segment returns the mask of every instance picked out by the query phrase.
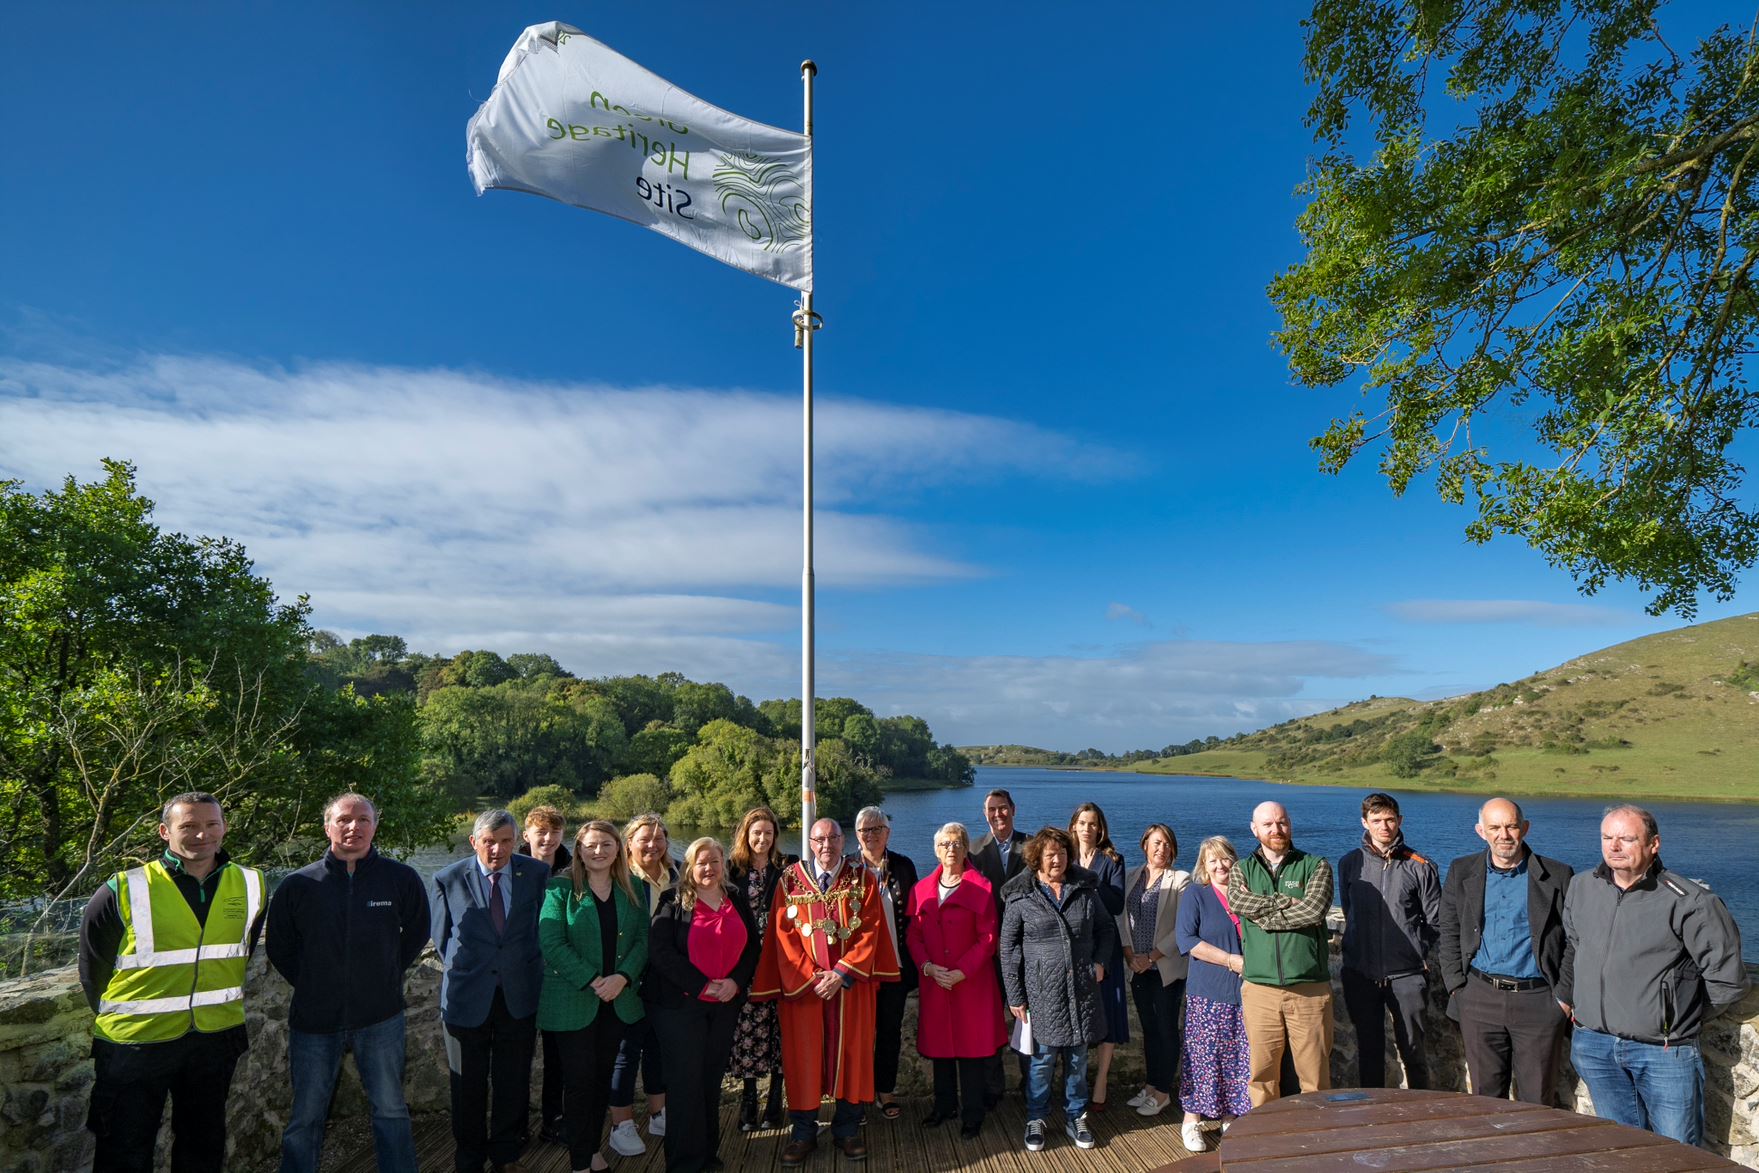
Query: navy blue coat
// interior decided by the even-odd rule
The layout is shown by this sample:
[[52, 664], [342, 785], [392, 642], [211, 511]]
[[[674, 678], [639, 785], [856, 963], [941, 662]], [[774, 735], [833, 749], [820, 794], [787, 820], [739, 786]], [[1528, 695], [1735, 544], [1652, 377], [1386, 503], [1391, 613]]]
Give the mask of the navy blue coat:
[[504, 872], [512, 878], [511, 911], [502, 934], [495, 933], [489, 912], [477, 894], [477, 859], [472, 855], [439, 871], [432, 879], [429, 893], [432, 938], [444, 968], [441, 989], [442, 1021], [460, 1027], [481, 1026], [486, 1020], [498, 985], [510, 1014], [517, 1019], [537, 1014], [544, 965], [537, 932], [538, 919], [551, 872], [539, 859], [514, 853]]

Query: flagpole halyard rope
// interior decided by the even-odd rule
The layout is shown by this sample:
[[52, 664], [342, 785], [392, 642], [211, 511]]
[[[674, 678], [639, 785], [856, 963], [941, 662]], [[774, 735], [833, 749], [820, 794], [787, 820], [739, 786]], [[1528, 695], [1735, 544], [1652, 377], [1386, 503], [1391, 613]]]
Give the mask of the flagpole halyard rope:
[[[803, 513], [801, 769], [802, 835], [801, 860], [812, 859], [810, 831], [816, 817], [815, 662], [815, 594], [813, 552], [813, 336], [823, 323], [812, 307], [813, 292], [810, 287], [802, 291], [793, 319], [796, 348], [802, 350], [803, 372]], [[809, 161], [813, 134], [813, 81], [818, 68], [810, 58], [801, 64], [804, 130]], [[815, 226], [811, 183], [806, 189], [806, 246], [810, 265]]]

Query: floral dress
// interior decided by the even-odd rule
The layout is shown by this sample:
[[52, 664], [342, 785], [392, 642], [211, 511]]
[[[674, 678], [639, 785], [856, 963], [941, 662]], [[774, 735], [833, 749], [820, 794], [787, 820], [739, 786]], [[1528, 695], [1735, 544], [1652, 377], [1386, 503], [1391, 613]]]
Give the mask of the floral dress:
[[[781, 1038], [776, 1004], [771, 1000], [759, 1003], [748, 1002], [740, 1009], [728, 1072], [736, 1078], [757, 1078], [781, 1072]], [[764, 869], [752, 869], [743, 876], [744, 891], [750, 904], [754, 920], [760, 926], [767, 926], [770, 900], [775, 887], [773, 882], [777, 868], [773, 865]]]

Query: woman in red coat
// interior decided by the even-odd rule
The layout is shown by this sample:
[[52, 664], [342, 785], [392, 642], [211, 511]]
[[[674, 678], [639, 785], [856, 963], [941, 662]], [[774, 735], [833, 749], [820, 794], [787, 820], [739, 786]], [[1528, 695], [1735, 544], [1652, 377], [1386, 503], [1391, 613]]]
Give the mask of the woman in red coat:
[[948, 823], [935, 834], [934, 847], [939, 866], [912, 888], [909, 902], [908, 951], [921, 973], [918, 1050], [933, 1063], [934, 1108], [923, 1124], [932, 1128], [959, 1115], [965, 1139], [977, 1137], [985, 1114], [984, 1061], [1007, 1041], [1002, 1024], [1002, 999], [994, 967], [999, 919], [989, 882], [967, 862], [969, 836], [962, 824]]

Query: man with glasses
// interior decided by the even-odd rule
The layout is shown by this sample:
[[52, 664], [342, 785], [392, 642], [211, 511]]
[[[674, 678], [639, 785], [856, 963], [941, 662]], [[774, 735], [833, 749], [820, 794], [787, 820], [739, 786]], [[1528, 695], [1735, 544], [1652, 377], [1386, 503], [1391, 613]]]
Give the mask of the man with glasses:
[[793, 1133], [780, 1158], [785, 1167], [805, 1164], [816, 1148], [819, 1103], [827, 1094], [837, 1100], [831, 1124], [833, 1143], [849, 1161], [864, 1161], [867, 1154], [859, 1135], [863, 1104], [873, 1101], [877, 984], [897, 981], [900, 973], [879, 890], [866, 868], [843, 858], [844, 835], [834, 819], [815, 821], [809, 832], [810, 857], [784, 869], [773, 900], [762, 955], [750, 994], [753, 1000], [777, 999], [782, 1038], [784, 1078]]
[[901, 1028], [907, 997], [918, 985], [918, 974], [906, 944], [906, 916], [910, 895], [920, 878], [912, 859], [889, 849], [890, 824], [886, 814], [877, 806], [868, 806], [857, 813], [856, 830], [859, 852], [848, 861], [866, 867], [884, 904], [884, 918], [899, 965], [901, 980], [881, 983], [877, 993], [876, 1020], [875, 1088], [880, 1112], [886, 1119], [897, 1119], [903, 1110], [894, 1098], [901, 1045]]

